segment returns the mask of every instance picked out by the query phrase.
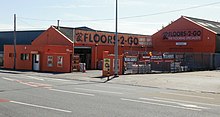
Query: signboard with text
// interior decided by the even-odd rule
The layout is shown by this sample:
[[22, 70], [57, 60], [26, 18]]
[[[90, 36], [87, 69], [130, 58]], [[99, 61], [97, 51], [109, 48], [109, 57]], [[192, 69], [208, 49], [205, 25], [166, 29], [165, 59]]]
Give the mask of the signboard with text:
[[110, 61], [110, 59], [108, 58], [104, 58], [104, 64], [103, 62], [104, 66], [103, 70], [105, 71], [109, 71], [110, 69], [110, 64], [111, 66]]
[[202, 38], [202, 31], [198, 29], [191, 29], [187, 30], [173, 30], [167, 31], [162, 34], [163, 38], [163, 40], [179, 41], [194, 41], [201, 40]]
[[[75, 43], [87, 44], [91, 44], [108, 45], [114, 45], [115, 43], [115, 35], [114, 33], [106, 32], [85, 31], [81, 30], [76, 30], [74, 39]], [[147, 36], [141, 35], [123, 34], [118, 34], [119, 45], [128, 46], [146, 46], [146, 44]]]

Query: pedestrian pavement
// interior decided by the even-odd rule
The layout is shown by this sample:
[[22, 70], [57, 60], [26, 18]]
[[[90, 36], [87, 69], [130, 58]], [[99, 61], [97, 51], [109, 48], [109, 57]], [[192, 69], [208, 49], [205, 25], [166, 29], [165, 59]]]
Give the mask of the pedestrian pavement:
[[66, 79], [82, 81], [94, 82], [119, 84], [136, 86], [147, 87], [164, 89], [189, 91], [207, 93], [220, 94], [220, 70], [210, 71], [187, 72], [177, 73], [171, 73], [151, 74], [146, 74], [124, 75], [119, 75], [119, 77], [115, 77], [111, 76], [109, 81], [108, 82], [106, 77], [102, 77], [102, 71], [100, 70], [88, 70], [84, 73], [80, 72], [66, 73], [46, 73], [42, 72], [24, 71], [17, 71], [0, 69], [0, 73], [22, 74], [25, 74], [30, 76], [43, 77], [55, 78]]

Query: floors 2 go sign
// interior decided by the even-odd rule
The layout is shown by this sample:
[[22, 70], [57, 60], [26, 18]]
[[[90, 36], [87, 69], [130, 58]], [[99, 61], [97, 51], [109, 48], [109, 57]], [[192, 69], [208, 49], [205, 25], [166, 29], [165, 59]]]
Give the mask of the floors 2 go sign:
[[190, 30], [172, 30], [165, 32], [164, 32], [162, 36], [163, 36], [163, 40], [171, 40], [178, 41], [182, 40], [180, 41], [195, 40], [201, 40], [202, 35], [202, 31], [197, 29], [190, 29], [192, 30], [188, 29]]
[[[88, 44], [92, 44], [109, 45], [114, 45], [115, 43], [115, 37], [114, 33], [99, 32], [85, 31], [78, 30], [77, 32], [76, 30], [75, 38], [75, 42], [77, 43]], [[137, 46], [141, 45], [139, 43], [139, 38], [143, 38], [145, 37], [141, 37], [138, 35], [121, 34], [119, 34], [119, 38], [118, 39], [119, 45], [130, 46]]]

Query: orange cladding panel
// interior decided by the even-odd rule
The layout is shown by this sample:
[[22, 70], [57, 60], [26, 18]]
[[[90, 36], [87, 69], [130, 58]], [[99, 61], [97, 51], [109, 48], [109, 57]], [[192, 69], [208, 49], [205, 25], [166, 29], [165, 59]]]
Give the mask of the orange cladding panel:
[[64, 35], [55, 28], [56, 27], [51, 26], [49, 29], [44, 32], [32, 42], [32, 45], [66, 45], [73, 46], [73, 42], [70, 40]]
[[163, 52], [215, 52], [215, 43], [216, 37], [215, 33], [193, 22], [189, 20], [184, 17], [182, 17], [180, 18], [161, 30], [152, 36], [153, 42], [154, 51]]
[[[16, 69], [21, 70], [32, 70], [33, 57], [32, 59], [33, 54], [39, 54], [40, 56], [40, 71], [55, 72], [71, 72], [71, 56], [73, 52], [72, 47], [68, 46], [40, 46], [22, 45], [18, 45], [20, 46], [16, 46]], [[14, 59], [13, 55], [14, 51], [13, 45], [5, 45], [4, 48], [5, 55], [4, 56], [4, 68], [7, 68], [12, 69], [14, 65]], [[48, 65], [48, 56], [52, 56], [53, 60], [52, 66]], [[22, 54], [26, 54], [26, 60], [22, 60]]]

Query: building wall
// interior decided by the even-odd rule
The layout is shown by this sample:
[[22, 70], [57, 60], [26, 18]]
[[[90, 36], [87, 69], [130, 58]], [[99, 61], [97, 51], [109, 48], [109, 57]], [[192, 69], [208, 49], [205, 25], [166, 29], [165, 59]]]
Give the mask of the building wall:
[[33, 41], [32, 44], [32, 45], [36, 46], [34, 45], [56, 45], [73, 46], [73, 42], [70, 40], [63, 34], [54, 27], [52, 25], [49, 29], [44, 32]]
[[[41, 67], [42, 71], [53, 72], [71, 72], [71, 61], [72, 51], [73, 51], [71, 47], [67, 46], [48, 46], [44, 48], [44, 53], [42, 55], [41, 63]], [[53, 61], [52, 66], [48, 66], [48, 56], [52, 56], [53, 57]], [[58, 57], [61, 56], [63, 57], [62, 64], [63, 62], [62, 66], [58, 65]]]
[[[114, 54], [114, 44], [115, 34], [110, 32], [96, 31], [89, 31], [79, 30], [75, 30], [75, 35], [74, 37], [75, 41], [74, 46], [77, 47], [90, 47], [92, 48], [91, 63], [91, 69], [97, 69], [98, 65], [98, 64], [103, 58], [103, 52], [105, 51], [109, 51], [110, 54]], [[118, 51], [119, 55], [125, 54], [123, 53], [126, 51], [146, 51], [146, 39], [151, 36], [144, 35], [130, 34], [121, 33], [120, 35], [119, 33], [119, 42]]]
[[0, 67], [4, 66], [3, 65], [3, 56], [4, 56], [3, 52], [0, 51]]
[[[33, 49], [35, 48], [29, 45], [17, 45], [16, 48], [16, 69], [23, 70], [32, 70], [32, 57], [31, 50], [34, 51], [39, 51], [39, 53], [42, 53], [43, 49], [38, 47], [38, 49]], [[12, 45], [5, 45], [4, 48], [4, 68], [13, 69], [14, 65], [14, 46]], [[28, 60], [21, 60], [21, 53], [24, 54], [29, 54]]]
[[182, 17], [177, 20], [161, 30], [153, 35], [152, 34], [153, 44], [154, 51], [163, 52], [203, 52], [214, 53], [216, 48], [216, 34], [213, 32], [201, 26], [196, 24], [189, 20], [183, 17]]
[[219, 34], [217, 35], [216, 36], [216, 53], [220, 53], [220, 34]]
[[[33, 70], [33, 59], [35, 54], [39, 54], [40, 56], [40, 66], [39, 71], [56, 72], [71, 72], [71, 67], [72, 63], [71, 58], [74, 51], [73, 48], [73, 42], [60, 32], [54, 27], [53, 26], [44, 32], [33, 41], [31, 45], [17, 45], [16, 48], [16, 55], [17, 53], [16, 60], [16, 69], [23, 70]], [[4, 54], [5, 52], [4, 61], [4, 68], [8, 68], [12, 69], [14, 66], [14, 56], [13, 58], [14, 49], [13, 45], [5, 45], [4, 48]], [[26, 60], [22, 60], [21, 58], [22, 54], [27, 54], [28, 56]], [[48, 56], [51, 56], [52, 59], [49, 59]], [[58, 61], [58, 57], [60, 58]]]
[[[70, 72], [71, 70], [71, 61], [70, 61], [72, 53], [72, 47], [66, 46], [44, 46], [38, 47], [40, 46], [22, 45], [18, 45], [20, 46], [16, 46], [16, 69], [19, 70], [33, 70], [33, 58], [32, 60], [33, 54], [40, 54], [40, 70], [38, 71], [53, 72]], [[5, 45], [4, 48], [5, 48], [4, 63], [4, 68], [13, 69], [14, 65], [14, 56], [13, 58], [14, 49], [12, 45]], [[48, 56], [53, 56], [53, 61], [52, 66], [48, 67]], [[61, 56], [63, 57], [62, 64], [63, 62], [62, 66], [60, 66], [57, 64], [58, 60], [57, 56]], [[28, 54], [28, 60], [21, 60], [21, 54]]]

